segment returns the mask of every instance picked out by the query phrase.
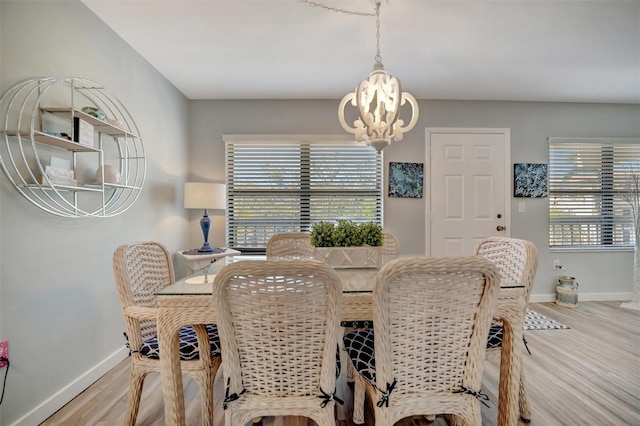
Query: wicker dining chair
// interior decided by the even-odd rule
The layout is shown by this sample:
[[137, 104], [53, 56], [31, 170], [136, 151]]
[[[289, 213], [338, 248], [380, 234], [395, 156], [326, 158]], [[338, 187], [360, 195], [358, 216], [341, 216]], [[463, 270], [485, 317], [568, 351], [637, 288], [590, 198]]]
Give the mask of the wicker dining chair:
[[[399, 243], [395, 235], [388, 232], [383, 232], [382, 257], [382, 264], [388, 263], [388, 262], [397, 258], [400, 254]], [[356, 329], [364, 329], [373, 327], [373, 322], [368, 320], [358, 320], [356, 321], [342, 321], [340, 326], [344, 328], [344, 332], [347, 333]], [[351, 363], [347, 363], [346, 368], [346, 378], [349, 383], [354, 382], [355, 376]], [[362, 387], [355, 392], [364, 393], [364, 384], [360, 382], [356, 382], [355, 386]], [[355, 408], [356, 412], [359, 410], [363, 413], [364, 407]], [[344, 347], [340, 341], [343, 351]]]
[[499, 288], [499, 274], [496, 267], [486, 260], [475, 256], [462, 257], [409, 257], [397, 259], [383, 266], [377, 275], [373, 293], [374, 329], [354, 331], [345, 335], [344, 340], [350, 359], [359, 375], [356, 379], [363, 381], [372, 400], [376, 425], [391, 425], [403, 418], [416, 415], [448, 414], [466, 425], [481, 425], [480, 398], [485, 397], [480, 391], [487, 336]]
[[225, 383], [225, 425], [243, 425], [252, 419], [268, 416], [304, 416], [312, 419], [320, 426], [335, 425], [334, 413], [336, 381], [338, 328], [341, 309], [342, 286], [339, 278], [330, 266], [318, 260], [288, 260], [244, 261], [227, 265], [217, 274], [214, 282], [213, 297], [220, 333], [223, 372]]
[[[173, 264], [168, 250], [158, 242], [147, 241], [123, 245], [117, 248], [113, 256], [113, 271], [125, 322], [126, 336], [131, 355], [131, 368], [129, 398], [124, 424], [135, 425], [140, 403], [144, 380], [148, 372], [161, 372], [156, 325], [157, 309], [155, 292], [175, 281]], [[197, 382], [201, 390], [202, 420], [204, 425], [213, 425], [213, 382], [221, 361], [218, 332], [215, 325], [208, 324], [183, 327], [179, 334], [182, 371]], [[208, 346], [209, 350], [199, 351]]]
[[271, 237], [267, 244], [266, 253], [267, 259], [314, 259], [315, 255], [314, 248], [311, 244], [310, 239], [310, 235], [307, 233], [284, 233], [282, 234], [276, 234]]
[[[480, 242], [475, 254], [489, 260], [498, 267], [501, 275], [501, 282], [505, 285], [511, 283], [524, 285], [525, 291], [525, 309], [521, 312], [511, 312], [511, 310], [503, 312], [498, 311], [494, 313], [494, 322], [491, 327], [486, 355], [487, 359], [500, 359], [501, 355], [502, 333], [501, 315], [521, 315], [523, 323], [537, 268], [538, 258], [536, 246], [530, 241], [519, 239], [503, 237], [487, 237]], [[524, 367], [521, 368], [518, 402], [520, 416], [525, 423], [531, 421], [531, 411], [526, 390]]]
[[388, 262], [397, 258], [400, 252], [399, 243], [396, 237], [392, 234], [388, 232], [383, 232], [382, 257], [382, 264], [388, 263]]

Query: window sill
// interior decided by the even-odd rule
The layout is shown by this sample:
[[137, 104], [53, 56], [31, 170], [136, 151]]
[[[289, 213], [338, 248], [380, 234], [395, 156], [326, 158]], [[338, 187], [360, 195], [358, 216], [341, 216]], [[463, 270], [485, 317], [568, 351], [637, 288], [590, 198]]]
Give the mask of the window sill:
[[613, 252], [633, 252], [635, 248], [631, 247], [612, 247], [608, 248], [598, 247], [589, 248], [583, 247], [579, 248], [573, 247], [554, 247], [549, 249], [550, 252], [584, 252], [593, 253], [602, 252], [606, 253]]

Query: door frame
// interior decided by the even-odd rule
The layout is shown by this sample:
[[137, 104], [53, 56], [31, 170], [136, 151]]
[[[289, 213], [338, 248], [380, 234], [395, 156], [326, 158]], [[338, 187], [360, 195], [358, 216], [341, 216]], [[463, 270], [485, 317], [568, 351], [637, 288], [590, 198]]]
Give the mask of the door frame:
[[513, 183], [511, 168], [510, 143], [510, 128], [467, 128], [445, 127], [426, 127], [425, 132], [425, 179], [429, 179], [429, 191], [428, 196], [425, 196], [425, 211], [427, 218], [425, 241], [425, 252], [427, 256], [431, 256], [431, 231], [432, 223], [431, 196], [433, 192], [431, 174], [431, 134], [498, 134], [503, 136], [504, 144], [504, 174], [506, 181], [504, 198], [505, 230], [504, 237], [511, 237], [511, 198]]

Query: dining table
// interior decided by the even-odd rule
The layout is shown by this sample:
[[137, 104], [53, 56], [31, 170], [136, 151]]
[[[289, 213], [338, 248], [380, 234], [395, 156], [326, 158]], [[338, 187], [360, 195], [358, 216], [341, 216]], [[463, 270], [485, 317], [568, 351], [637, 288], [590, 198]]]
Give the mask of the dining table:
[[[186, 426], [184, 395], [179, 350], [178, 332], [185, 325], [217, 323], [212, 294], [212, 285], [216, 274], [228, 263], [245, 260], [252, 257], [238, 256], [228, 256], [156, 292], [158, 308], [157, 328], [160, 353], [162, 387], [166, 424]], [[503, 339], [501, 353], [498, 404], [498, 426], [514, 426], [518, 424], [518, 405], [520, 370], [522, 366], [523, 312], [526, 306], [524, 286], [517, 283], [506, 283], [501, 286], [493, 318], [503, 322]], [[373, 288], [378, 269], [369, 267], [335, 268], [342, 282], [343, 294], [341, 321], [373, 321]]]

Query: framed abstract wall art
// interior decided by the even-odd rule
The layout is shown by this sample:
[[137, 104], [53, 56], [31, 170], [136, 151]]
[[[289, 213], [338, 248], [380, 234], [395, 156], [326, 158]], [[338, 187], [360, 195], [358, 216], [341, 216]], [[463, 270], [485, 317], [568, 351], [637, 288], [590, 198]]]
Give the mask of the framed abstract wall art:
[[402, 198], [423, 198], [423, 185], [424, 163], [411, 163], [389, 162], [389, 179], [388, 196]]
[[514, 197], [540, 198], [541, 197], [548, 197], [548, 165], [540, 163], [514, 163]]

